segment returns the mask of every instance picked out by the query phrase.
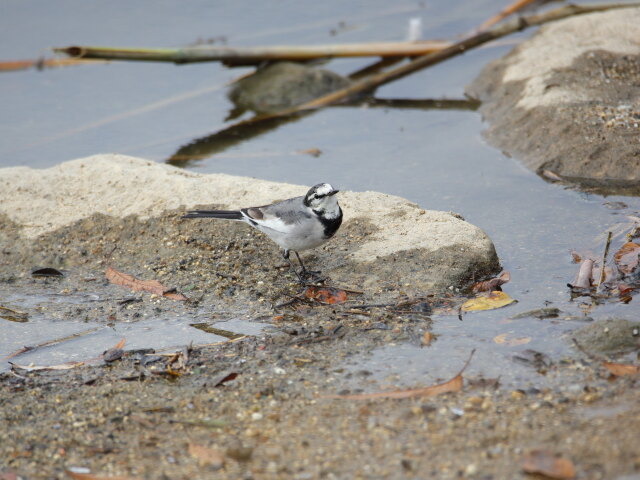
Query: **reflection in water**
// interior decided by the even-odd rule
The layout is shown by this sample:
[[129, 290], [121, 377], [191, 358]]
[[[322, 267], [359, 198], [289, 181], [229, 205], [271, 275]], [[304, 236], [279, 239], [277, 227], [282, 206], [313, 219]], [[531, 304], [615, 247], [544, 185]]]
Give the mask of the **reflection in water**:
[[303, 114], [298, 114], [286, 117], [260, 116], [234, 124], [213, 134], [194, 140], [190, 143], [179, 148], [177, 152], [167, 159], [166, 163], [178, 167], [186, 168], [192, 166], [198, 161], [205, 159], [258, 136], [276, 129], [282, 125], [296, 120], [302, 116], [309, 115], [310, 111]]
[[[184, 168], [190, 167], [198, 161], [205, 159], [254, 138], [274, 130], [285, 124], [298, 120], [317, 111], [313, 110], [300, 112], [287, 116], [261, 115], [234, 124], [224, 129], [202, 138], [196, 139], [178, 149], [166, 162], [171, 165]], [[350, 102], [335, 105], [331, 107], [356, 107], [431, 110], [466, 110], [475, 111], [479, 106], [480, 102], [474, 99], [421, 99], [385, 99], [369, 98], [364, 101]]]
[[632, 180], [605, 178], [592, 178], [554, 175], [556, 177], [550, 177], [547, 171], [541, 170], [536, 173], [544, 180], [550, 183], [556, 183], [565, 185], [566, 187], [587, 193], [605, 196], [613, 195], [626, 196], [640, 196], [640, 185], [638, 181]]

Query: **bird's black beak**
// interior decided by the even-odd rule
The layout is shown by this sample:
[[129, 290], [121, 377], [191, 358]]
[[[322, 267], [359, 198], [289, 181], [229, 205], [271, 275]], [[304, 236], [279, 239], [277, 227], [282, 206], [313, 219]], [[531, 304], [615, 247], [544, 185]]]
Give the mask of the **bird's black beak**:
[[340, 191], [338, 190], [334, 190], [327, 195], [332, 196], [338, 193]]

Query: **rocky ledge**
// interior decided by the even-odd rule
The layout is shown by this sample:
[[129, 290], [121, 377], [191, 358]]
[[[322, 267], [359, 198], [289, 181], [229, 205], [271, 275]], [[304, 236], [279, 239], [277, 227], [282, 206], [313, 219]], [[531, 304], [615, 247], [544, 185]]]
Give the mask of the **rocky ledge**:
[[[91, 264], [91, 257], [104, 258], [115, 246], [114, 259], [128, 251], [128, 265], [136, 255], [141, 262], [157, 263], [152, 270], [171, 276], [171, 272], [189, 272], [197, 267], [215, 270], [218, 282], [233, 284], [233, 278], [253, 279], [250, 273], [257, 268], [273, 273], [273, 266], [283, 263], [276, 245], [243, 223], [219, 221], [199, 222], [181, 220], [180, 215], [187, 209], [197, 207], [236, 208], [263, 204], [306, 193], [307, 187], [218, 174], [203, 175], [136, 158], [117, 155], [98, 155], [67, 162], [45, 170], [17, 167], [0, 169], [0, 240], [5, 260], [63, 268]], [[311, 266], [320, 268], [332, 281], [371, 291], [400, 290], [408, 294], [452, 287], [458, 288], [497, 271], [499, 264], [494, 245], [481, 229], [466, 222], [457, 214], [425, 210], [402, 198], [374, 192], [341, 192], [339, 198], [346, 218], [336, 237], [322, 247], [303, 254]], [[332, 180], [319, 177], [318, 182]]]

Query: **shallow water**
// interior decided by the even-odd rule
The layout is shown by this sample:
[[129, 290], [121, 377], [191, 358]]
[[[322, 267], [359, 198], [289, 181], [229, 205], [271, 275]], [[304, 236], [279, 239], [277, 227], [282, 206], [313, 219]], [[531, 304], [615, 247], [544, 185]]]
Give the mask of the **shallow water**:
[[[191, 344], [198, 345], [227, 341], [233, 333], [240, 335], [260, 335], [269, 325], [236, 317], [213, 320], [211, 312], [201, 309], [182, 316], [174, 316], [167, 314], [148, 316], [137, 321], [121, 321], [105, 324], [69, 318], [62, 321], [53, 319], [47, 312], [49, 306], [56, 303], [77, 304], [103, 301], [99, 294], [60, 294], [50, 291], [36, 294], [2, 295], [2, 304], [22, 312], [29, 312], [28, 323], [11, 322], [0, 319], [0, 358], [4, 359], [26, 346], [41, 346], [9, 360], [19, 365], [57, 365], [69, 362], [86, 362], [115, 346], [120, 340], [125, 339], [125, 350], [154, 349], [158, 352], [178, 350]], [[195, 325], [204, 323], [220, 331], [224, 336], [204, 331]], [[9, 369], [10, 364], [4, 360], [0, 366], [0, 372]], [[60, 341], [49, 345], [41, 345], [52, 340]]]
[[[328, 108], [251, 138], [242, 140], [187, 167], [202, 172], [220, 172], [309, 185], [326, 181], [348, 190], [376, 190], [408, 198], [426, 208], [457, 212], [489, 233], [512, 280], [504, 289], [519, 302], [502, 310], [467, 315], [462, 323], [454, 317], [433, 317], [440, 339], [426, 350], [408, 345], [388, 346], [356, 360], [354, 369], [388, 367], [379, 378], [397, 370], [401, 384], [447, 377], [456, 372], [472, 348], [479, 349], [471, 368], [489, 378], [508, 368], [510, 382], [536, 382], [539, 378], [527, 368], [513, 365], [512, 354], [529, 348], [541, 351], [556, 360], [572, 353], [564, 334], [582, 323], [561, 318], [588, 314], [596, 319], [608, 316], [638, 317], [637, 301], [586, 309], [581, 300], [571, 301], [566, 285], [577, 271], [569, 251], [602, 253], [606, 230], [616, 231], [612, 251], [619, 246], [631, 216], [640, 216], [640, 199], [589, 195], [547, 183], [512, 159], [486, 144], [481, 135], [484, 126], [478, 113], [471, 110], [353, 107]], [[49, 167], [66, 160], [103, 152], [118, 152], [166, 162], [180, 147], [225, 128], [224, 118], [232, 107], [224, 95], [226, 83], [249, 71], [206, 64], [184, 66], [124, 63], [0, 74], [4, 114], [0, 120], [0, 166]], [[46, 47], [76, 44], [127, 46], [182, 46], [203, 38], [224, 36], [231, 45], [332, 43], [404, 39], [409, 18], [422, 17], [426, 38], [449, 38], [468, 31], [506, 4], [500, 0], [445, 2], [353, 2], [347, 6], [333, 2], [291, 2], [275, 7], [253, 1], [249, 17], [245, 2], [228, 2], [222, 6], [203, 1], [185, 3], [137, 3], [124, 9], [116, 2], [90, 5], [78, 0], [65, 0], [54, 3], [42, 1], [5, 3], [0, 16], [0, 59], [34, 58], [46, 52]], [[375, 96], [385, 99], [463, 99], [464, 88], [490, 60], [506, 53], [519, 36], [499, 45], [488, 46], [381, 88]], [[175, 317], [150, 326], [143, 322], [118, 328], [135, 330], [139, 342], [126, 348], [166, 347], [164, 326], [180, 337], [172, 344], [216, 341], [217, 336], [196, 330]], [[0, 338], [7, 351], [50, 338], [46, 317], [29, 324], [0, 323]], [[116, 343], [125, 330], [104, 329], [73, 342], [79, 355], [101, 351]], [[562, 309], [560, 320], [523, 319], [507, 321], [513, 314], [549, 305]], [[28, 355], [23, 361], [56, 363], [66, 350], [54, 348]], [[530, 338], [529, 344], [513, 347], [495, 344], [494, 337], [503, 333]], [[341, 60], [328, 65], [344, 75], [367, 63], [361, 60]], [[56, 337], [87, 328], [87, 324], [56, 323]], [[295, 153], [311, 147], [323, 151], [319, 158]], [[419, 366], [413, 369], [403, 367], [408, 358]], [[28, 294], [15, 308], [29, 306]], [[621, 201], [627, 206], [610, 208]], [[248, 334], [246, 323], [239, 330]]]

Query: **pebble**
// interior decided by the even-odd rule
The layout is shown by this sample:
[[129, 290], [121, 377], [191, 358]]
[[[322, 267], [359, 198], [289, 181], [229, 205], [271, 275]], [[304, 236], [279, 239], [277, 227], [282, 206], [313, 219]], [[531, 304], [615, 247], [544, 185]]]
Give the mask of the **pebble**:
[[468, 464], [465, 468], [465, 472], [464, 470], [465, 475], [469, 476], [474, 475], [477, 473], [478, 469], [476, 465], [476, 464], [471, 463], [473, 464]]
[[519, 400], [525, 397], [525, 393], [521, 391], [517, 390], [515, 390], [511, 392], [511, 398], [515, 400]]

